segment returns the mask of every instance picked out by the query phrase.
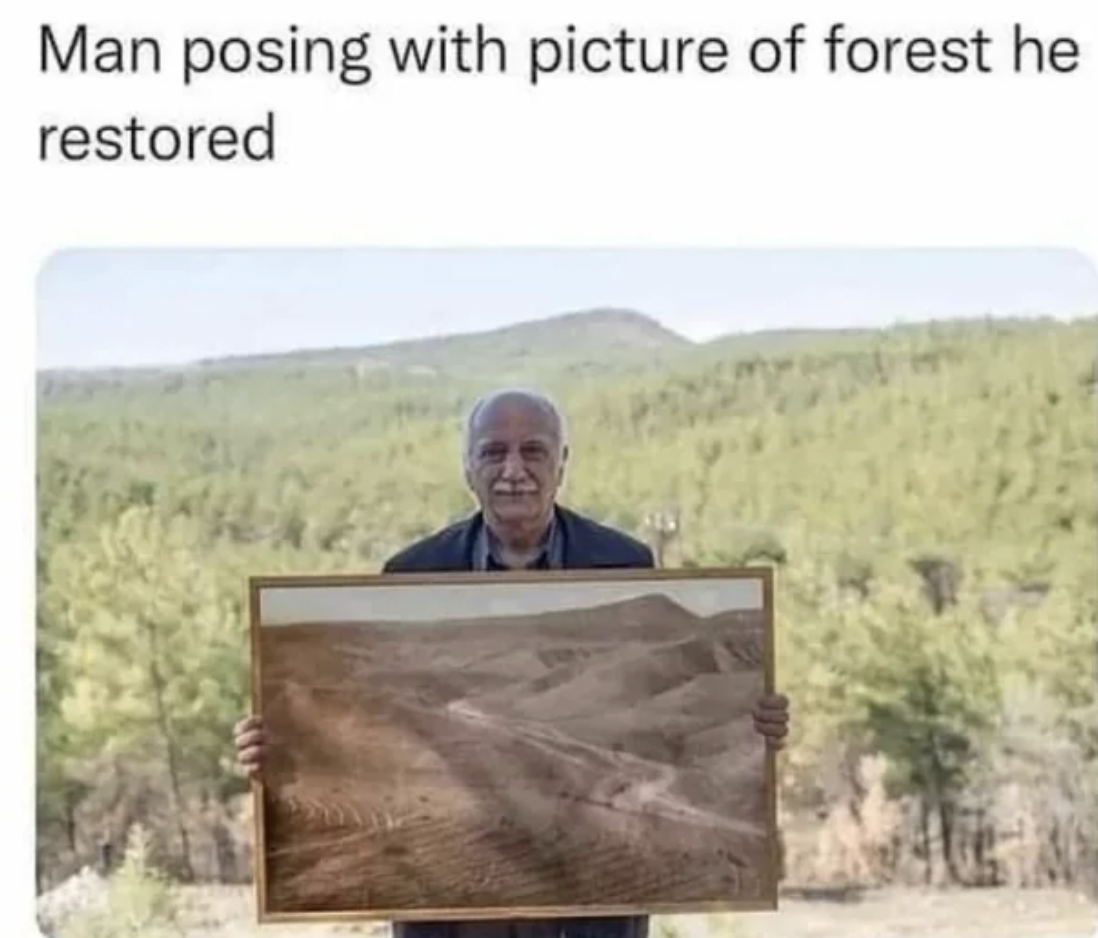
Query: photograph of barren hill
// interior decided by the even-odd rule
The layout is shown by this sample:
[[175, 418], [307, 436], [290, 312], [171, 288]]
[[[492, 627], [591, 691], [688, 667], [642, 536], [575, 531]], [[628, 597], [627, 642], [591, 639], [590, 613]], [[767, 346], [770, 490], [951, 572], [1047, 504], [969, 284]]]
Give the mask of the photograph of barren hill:
[[487, 586], [455, 595], [453, 586], [388, 587], [359, 587], [357, 602], [316, 602], [317, 619], [302, 619], [309, 602], [288, 603], [259, 627], [260, 696], [271, 749], [263, 787], [264, 882], [266, 914], [354, 912], [390, 917], [492, 917], [503, 913], [618, 910], [771, 907], [774, 901], [773, 832], [765, 745], [754, 729], [750, 711], [767, 688], [767, 615], [761, 591], [731, 584], [722, 592], [719, 580], [624, 582], [600, 591], [583, 582]]

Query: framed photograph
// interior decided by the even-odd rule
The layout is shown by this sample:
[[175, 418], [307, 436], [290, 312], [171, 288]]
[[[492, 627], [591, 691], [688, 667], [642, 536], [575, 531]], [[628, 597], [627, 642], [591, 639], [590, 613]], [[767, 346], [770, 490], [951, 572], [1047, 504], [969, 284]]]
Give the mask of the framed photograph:
[[760, 569], [620, 570], [477, 574], [261, 577], [250, 580], [254, 706], [265, 722], [271, 750], [262, 781], [256, 784], [256, 878], [261, 921], [314, 919], [460, 920], [766, 910], [778, 905], [774, 759], [753, 724], [752, 709], [774, 687], [772, 572]]

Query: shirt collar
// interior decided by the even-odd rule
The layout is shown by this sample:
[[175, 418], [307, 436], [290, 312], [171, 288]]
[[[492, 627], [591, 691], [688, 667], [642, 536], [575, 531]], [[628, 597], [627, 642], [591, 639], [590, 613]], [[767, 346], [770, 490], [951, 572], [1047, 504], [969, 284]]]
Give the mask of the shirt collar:
[[[554, 514], [542, 543], [541, 549], [527, 569], [536, 567], [544, 560], [549, 568], [558, 569], [563, 566], [563, 552], [558, 523]], [[486, 524], [482, 523], [474, 544], [473, 555], [473, 569], [477, 571], [488, 571], [490, 559], [499, 566], [503, 566], [499, 559], [498, 542]]]

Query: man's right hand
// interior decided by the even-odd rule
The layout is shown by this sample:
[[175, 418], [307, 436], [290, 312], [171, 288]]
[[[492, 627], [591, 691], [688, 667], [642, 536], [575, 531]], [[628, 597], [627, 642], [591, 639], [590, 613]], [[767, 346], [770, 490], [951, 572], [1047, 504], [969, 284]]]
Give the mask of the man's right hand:
[[249, 778], [257, 778], [262, 772], [262, 764], [267, 752], [266, 738], [263, 727], [262, 720], [259, 716], [254, 715], [241, 719], [234, 728], [234, 739], [238, 764]]

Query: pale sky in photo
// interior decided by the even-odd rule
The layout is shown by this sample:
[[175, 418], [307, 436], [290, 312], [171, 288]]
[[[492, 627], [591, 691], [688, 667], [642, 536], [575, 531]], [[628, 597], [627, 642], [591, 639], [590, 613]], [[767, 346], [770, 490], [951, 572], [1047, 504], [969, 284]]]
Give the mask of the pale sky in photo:
[[696, 615], [709, 616], [733, 610], [763, 609], [763, 580], [755, 578], [700, 578], [687, 580], [605, 580], [577, 586], [575, 581], [494, 584], [491, 590], [485, 590], [481, 584], [452, 584], [440, 587], [369, 585], [330, 587], [272, 587], [261, 590], [261, 624], [271, 626], [320, 621], [374, 621], [427, 622], [447, 619], [520, 616], [616, 603], [653, 594], [664, 595]]
[[58, 254], [47, 263], [39, 277], [38, 368], [182, 364], [201, 358], [371, 344], [452, 333], [472, 332], [594, 307], [630, 308], [651, 316], [688, 338], [701, 341], [723, 334], [777, 328], [875, 327], [902, 322], [989, 316], [1090, 316], [1098, 312], [1098, 275], [1083, 255], [1059, 250], [627, 250], [354, 250], [146, 250], [75, 251]]

